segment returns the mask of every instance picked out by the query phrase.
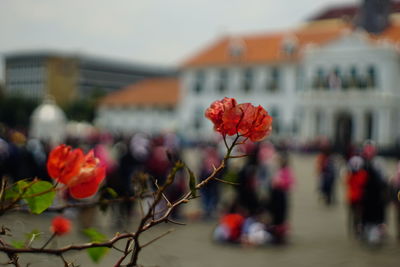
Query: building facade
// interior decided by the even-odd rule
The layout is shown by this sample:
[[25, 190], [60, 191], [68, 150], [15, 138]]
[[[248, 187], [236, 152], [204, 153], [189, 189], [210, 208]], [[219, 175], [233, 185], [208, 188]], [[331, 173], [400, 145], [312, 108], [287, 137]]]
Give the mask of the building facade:
[[351, 143], [360, 143], [367, 139], [375, 140], [382, 148], [396, 144], [400, 135], [399, 125], [400, 117], [400, 109], [396, 103], [400, 100], [400, 56], [399, 52], [400, 38], [400, 21], [393, 16], [390, 26], [380, 34], [371, 34], [354, 26], [343, 19], [335, 19], [312, 21], [292, 31], [271, 34], [238, 36], [222, 38], [187, 61], [183, 65], [180, 77], [181, 81], [182, 98], [180, 102], [179, 113], [182, 129], [190, 138], [201, 138], [212, 134], [211, 124], [204, 117], [204, 111], [214, 100], [226, 97], [234, 97], [240, 102], [250, 102], [264, 106], [274, 118], [272, 137], [284, 138], [289, 137], [303, 143], [324, 137], [328, 138], [337, 144], [345, 146]]
[[168, 76], [172, 74], [171, 70], [162, 68], [136, 64], [129, 64], [120, 62], [89, 57], [47, 52], [30, 53], [20, 53], [10, 54], [5, 57], [5, 91], [7, 95], [18, 95], [41, 100], [46, 95], [52, 95], [59, 105], [64, 105], [76, 99], [83, 98], [88, 98], [99, 93], [109, 93], [127, 85], [134, 83], [142, 79], [152, 77]]

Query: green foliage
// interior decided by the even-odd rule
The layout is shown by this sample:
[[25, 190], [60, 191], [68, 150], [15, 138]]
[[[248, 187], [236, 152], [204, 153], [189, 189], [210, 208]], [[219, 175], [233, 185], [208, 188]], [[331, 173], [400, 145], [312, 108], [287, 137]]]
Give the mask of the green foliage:
[[20, 249], [25, 247], [25, 242], [23, 241], [17, 241], [15, 240], [11, 242], [11, 245], [15, 248]]
[[22, 199], [27, 203], [30, 210], [33, 214], [40, 214], [52, 205], [55, 195], [55, 190], [53, 190], [53, 186], [50, 182], [38, 180], [31, 182], [26, 181], [28, 180], [22, 180], [14, 184], [11, 188], [6, 190], [5, 195], [5, 199], [13, 201], [18, 199], [18, 198]]
[[[89, 257], [96, 263], [98, 263], [102, 257], [106, 254], [109, 248], [107, 247], [94, 247], [87, 249], [87, 250]], [[98, 243], [106, 241], [107, 239], [105, 235], [97, 231], [96, 229], [92, 228], [88, 228], [84, 230], [83, 229], [83, 233], [90, 238], [91, 242]]]
[[95, 116], [95, 111], [97, 103], [99, 98], [103, 97], [107, 92], [99, 88], [94, 88], [89, 96], [84, 98], [75, 100], [68, 104], [63, 108], [66, 115], [69, 120], [82, 121], [92, 122]]
[[110, 187], [108, 187], [105, 189], [108, 194], [111, 198], [117, 198], [118, 196], [117, 192], [112, 188]]
[[8, 97], [0, 97], [0, 121], [12, 128], [27, 128], [30, 122], [30, 117], [33, 111], [39, 104], [37, 100], [22, 97], [18, 96], [12, 96]]
[[66, 115], [69, 120], [82, 121], [86, 121], [90, 122], [94, 119], [95, 111], [95, 105], [94, 101], [85, 99], [79, 99], [81, 100], [76, 100], [72, 102], [64, 107], [64, 111]]
[[55, 192], [56, 191], [52, 190], [53, 186], [50, 182], [44, 181], [37, 181], [30, 186], [26, 191], [26, 192], [23, 196], [24, 201], [26, 201], [31, 212], [35, 214], [40, 214], [52, 205], [55, 196]]

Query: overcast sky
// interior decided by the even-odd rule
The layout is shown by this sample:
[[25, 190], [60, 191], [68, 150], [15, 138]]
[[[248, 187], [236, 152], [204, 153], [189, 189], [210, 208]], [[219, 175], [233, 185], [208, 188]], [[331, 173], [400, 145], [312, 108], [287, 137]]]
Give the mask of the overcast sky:
[[[315, 13], [333, 5], [357, 3], [362, 0], [201, 0], [62, 0], [0, 0], [0, 58], [6, 53], [21, 51], [50, 49], [70, 53], [80, 53], [133, 62], [178, 66], [181, 62], [200, 49], [222, 35], [274, 31], [296, 27], [300, 23]], [[0, 80], [3, 78], [3, 69], [1, 64]]]

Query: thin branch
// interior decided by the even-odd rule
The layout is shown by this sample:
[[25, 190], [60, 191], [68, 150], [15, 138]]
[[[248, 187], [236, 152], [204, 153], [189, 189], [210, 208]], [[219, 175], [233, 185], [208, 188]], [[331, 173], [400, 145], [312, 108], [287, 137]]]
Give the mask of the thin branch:
[[185, 223], [178, 222], [169, 218], [168, 219], [166, 222], [170, 222], [174, 224], [181, 225], [183, 226], [187, 224]]
[[113, 244], [112, 248], [122, 253], [125, 253], [125, 251], [119, 248], [114, 245]]
[[214, 180], [219, 181], [219, 182], [231, 185], [235, 185], [236, 186], [240, 184], [238, 183], [231, 182], [224, 180], [214, 177]]
[[245, 154], [241, 155], [239, 155], [231, 156], [227, 157], [230, 159], [239, 158], [243, 158], [249, 156]]
[[149, 245], [162, 238], [174, 231], [175, 231], [175, 229], [171, 229], [169, 230], [157, 237], [153, 239], [142, 245], [141, 244], [141, 248], [143, 248]]
[[0, 247], [0, 251], [9, 254], [25, 253], [36, 254], [45, 254], [60, 255], [66, 252], [71, 251], [78, 251], [90, 248], [97, 247], [107, 247], [112, 248], [113, 244], [120, 240], [128, 238], [132, 238], [136, 236], [136, 233], [126, 233], [124, 234], [118, 234], [109, 240], [104, 242], [93, 242], [77, 245], [70, 245], [60, 248], [55, 249], [51, 249], [43, 248], [45, 249], [37, 248], [14, 248], [10, 246]]
[[42, 249], [43, 249], [55, 238], [56, 234], [54, 232], [52, 235], [41, 248]]

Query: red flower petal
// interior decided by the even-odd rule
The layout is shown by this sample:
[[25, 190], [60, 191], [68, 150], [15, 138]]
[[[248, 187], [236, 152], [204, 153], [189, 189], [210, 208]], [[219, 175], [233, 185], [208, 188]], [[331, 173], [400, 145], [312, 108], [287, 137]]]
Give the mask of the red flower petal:
[[63, 144], [58, 146], [50, 152], [49, 157], [47, 163], [47, 167], [50, 177], [57, 180], [63, 184], [67, 184], [69, 180], [80, 172], [80, 169], [84, 159], [83, 153], [81, 149], [77, 149], [73, 150], [70, 146], [65, 146], [67, 145]]
[[105, 169], [104, 165], [99, 167], [95, 167], [92, 172], [88, 173], [83, 173], [79, 176], [77, 178], [77, 182], [73, 185], [69, 186], [70, 193], [73, 198], [79, 199], [86, 198], [94, 195], [97, 191], [101, 182], [104, 180], [106, 172], [105, 173]]

